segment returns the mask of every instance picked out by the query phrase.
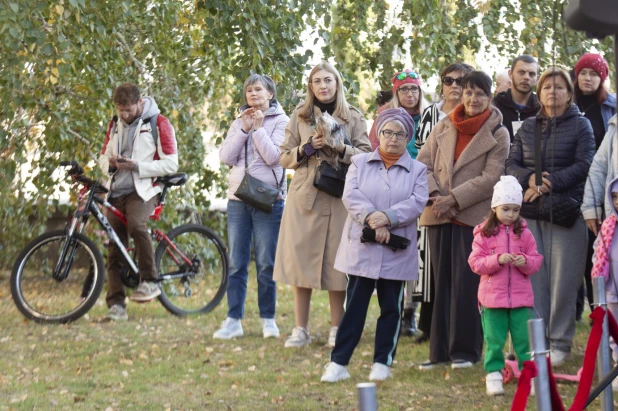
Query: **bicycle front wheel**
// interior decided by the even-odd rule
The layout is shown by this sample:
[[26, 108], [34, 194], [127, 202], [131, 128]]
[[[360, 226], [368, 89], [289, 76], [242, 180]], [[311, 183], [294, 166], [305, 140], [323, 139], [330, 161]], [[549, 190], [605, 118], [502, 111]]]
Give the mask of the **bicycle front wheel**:
[[[66, 323], [76, 320], [89, 311], [96, 302], [102, 290], [104, 282], [104, 263], [102, 255], [94, 243], [82, 234], [76, 233], [69, 239], [63, 229], [46, 233], [32, 240], [17, 257], [11, 276], [11, 289], [12, 297], [18, 309], [28, 318], [39, 323]], [[61, 262], [62, 250], [67, 250]], [[65, 273], [65, 277], [58, 273]], [[57, 273], [53, 272], [59, 267]]]
[[168, 233], [167, 238], [160, 241], [155, 252], [155, 260], [159, 275], [160, 286], [162, 292], [159, 299], [163, 306], [172, 313], [179, 316], [209, 312], [219, 304], [225, 294], [227, 284], [228, 264], [228, 258], [226, 248], [223, 242], [213, 231], [206, 227], [198, 224], [186, 224], [175, 228]]

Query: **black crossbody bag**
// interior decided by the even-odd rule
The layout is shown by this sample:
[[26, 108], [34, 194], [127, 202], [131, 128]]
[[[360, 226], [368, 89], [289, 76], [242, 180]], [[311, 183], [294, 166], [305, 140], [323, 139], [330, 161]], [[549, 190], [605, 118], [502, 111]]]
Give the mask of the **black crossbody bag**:
[[246, 204], [266, 213], [271, 213], [278, 196], [285, 177], [285, 169], [282, 170], [281, 180], [277, 182], [275, 171], [271, 170], [275, 179], [275, 183], [278, 183], [276, 188], [271, 186], [267, 183], [251, 176], [248, 171], [248, 164], [247, 143], [245, 143], [245, 174], [242, 181], [234, 195]]
[[[341, 198], [343, 194], [347, 172], [349, 168], [349, 164], [340, 164], [340, 168], [336, 169], [328, 163], [319, 159], [319, 149], [316, 153], [316, 158], [319, 162], [316, 166], [313, 184], [315, 188], [337, 198]], [[344, 136], [344, 144], [352, 146], [352, 144], [347, 136], [347, 134], [343, 125], [341, 125]], [[315, 126], [315, 118], [313, 109], [311, 109], [313, 120], [312, 126]]]

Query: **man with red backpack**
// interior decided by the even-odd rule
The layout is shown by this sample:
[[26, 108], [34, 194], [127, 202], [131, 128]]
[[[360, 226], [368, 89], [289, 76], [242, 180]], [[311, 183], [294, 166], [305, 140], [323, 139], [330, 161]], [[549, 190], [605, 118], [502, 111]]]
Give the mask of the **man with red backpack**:
[[[99, 162], [101, 169], [109, 175], [108, 193], [108, 201], [127, 217], [127, 226], [111, 212], [106, 215], [110, 224], [126, 248], [130, 235], [134, 241], [141, 282], [130, 300], [137, 302], [148, 302], [161, 294], [158, 283], [154, 281], [158, 276], [156, 270], [151, 237], [146, 224], [158, 202], [161, 189], [155, 180], [159, 177], [174, 173], [178, 168], [177, 146], [174, 129], [168, 119], [162, 116], [154, 99], [150, 97], [142, 97], [140, 89], [133, 83], [125, 83], [114, 89], [113, 100], [119, 116], [110, 121]], [[108, 279], [108, 290], [106, 300], [109, 310], [106, 320], [127, 320], [124, 285], [121, 280], [122, 258], [120, 250], [113, 242], [109, 244], [107, 267]]]

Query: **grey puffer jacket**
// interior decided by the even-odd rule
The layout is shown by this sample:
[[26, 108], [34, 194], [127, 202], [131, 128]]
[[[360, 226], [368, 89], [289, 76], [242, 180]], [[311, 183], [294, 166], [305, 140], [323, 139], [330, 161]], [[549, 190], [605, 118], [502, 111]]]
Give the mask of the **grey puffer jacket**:
[[[553, 193], [566, 193], [578, 202], [582, 201], [587, 175], [595, 153], [595, 142], [591, 125], [587, 119], [579, 114], [579, 110], [575, 105], [571, 105], [561, 116], [556, 117], [555, 121], [542, 114], [525, 120], [515, 137], [509, 156], [506, 162], [506, 174], [515, 176], [523, 187], [524, 191], [529, 187], [529, 177], [535, 173], [535, 151], [536, 117], [541, 118], [543, 122], [542, 135], [542, 170], [551, 174], [546, 178], [551, 182]], [[529, 207], [530, 204], [524, 204], [521, 212], [529, 218], [533, 218], [537, 206]]]

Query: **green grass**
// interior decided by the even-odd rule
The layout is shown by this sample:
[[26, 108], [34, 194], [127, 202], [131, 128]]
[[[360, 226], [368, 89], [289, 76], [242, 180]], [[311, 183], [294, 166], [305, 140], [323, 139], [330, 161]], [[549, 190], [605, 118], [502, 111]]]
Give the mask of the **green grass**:
[[[376, 299], [372, 301], [362, 340], [356, 350], [349, 367], [351, 379], [337, 384], [322, 384], [319, 380], [330, 353], [326, 343], [329, 327], [328, 299], [326, 292], [316, 292], [313, 297], [310, 325], [314, 342], [311, 346], [300, 349], [284, 349], [283, 342], [293, 325], [292, 292], [288, 286], [278, 285], [277, 322], [282, 332], [281, 339], [263, 340], [257, 307], [255, 273], [251, 274], [244, 326], [245, 337], [229, 341], [212, 340], [212, 335], [226, 315], [226, 300], [209, 315], [181, 319], [168, 314], [158, 302], [143, 305], [129, 304], [130, 321], [122, 323], [102, 323], [98, 320], [106, 314], [103, 296], [87, 317], [69, 325], [47, 326], [26, 321], [14, 306], [10, 296], [8, 272], [0, 273], [0, 410], [128, 410], [325, 410], [351, 410], [357, 408], [356, 384], [367, 381], [371, 365], [378, 306]], [[466, 370], [452, 370], [446, 367], [422, 372], [415, 367], [428, 357], [428, 345], [413, 345], [409, 339], [401, 339], [393, 369], [394, 378], [378, 387], [378, 402], [381, 410], [509, 410], [515, 389], [515, 383], [506, 385], [506, 396], [490, 398], [485, 395], [484, 372], [480, 364]], [[589, 327], [587, 319], [578, 326], [573, 359], [559, 371], [575, 373], [581, 363]], [[558, 385], [568, 406], [572, 401], [577, 386], [570, 383]], [[528, 409], [536, 409], [534, 399], [530, 399]], [[589, 409], [599, 409], [598, 401]]]

